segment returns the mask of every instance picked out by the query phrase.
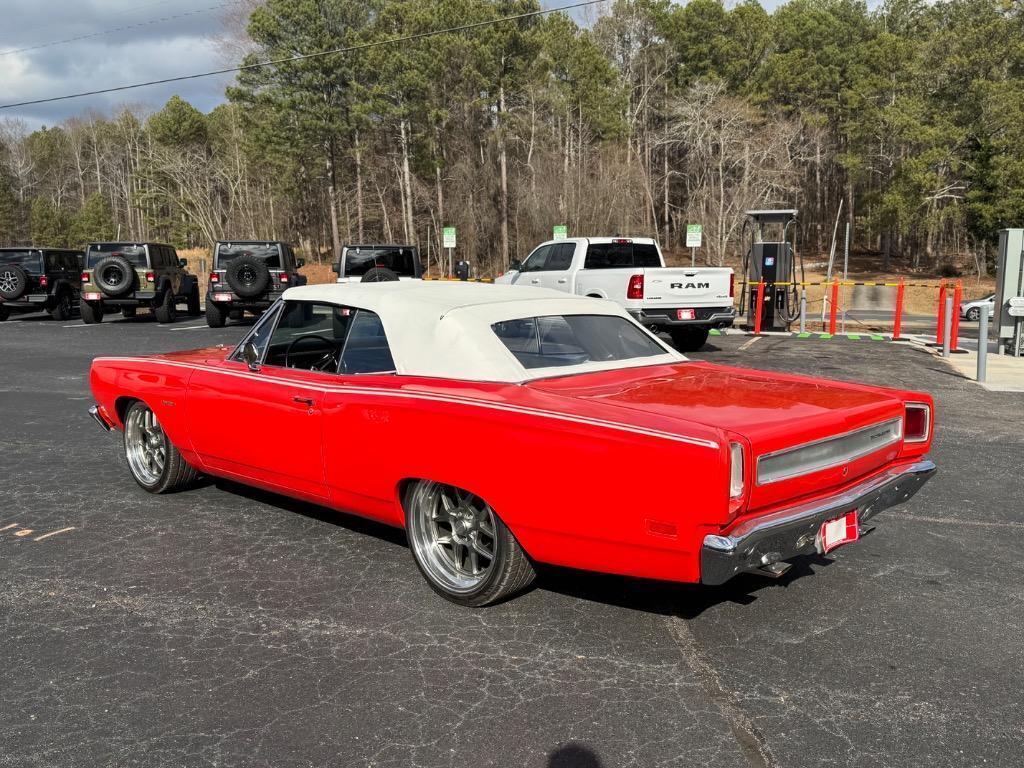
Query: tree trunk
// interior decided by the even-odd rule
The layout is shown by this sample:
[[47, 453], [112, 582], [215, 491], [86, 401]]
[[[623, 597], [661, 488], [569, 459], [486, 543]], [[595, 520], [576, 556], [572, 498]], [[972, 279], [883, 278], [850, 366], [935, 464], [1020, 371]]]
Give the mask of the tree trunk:
[[401, 145], [402, 151], [402, 173], [405, 190], [405, 206], [404, 215], [408, 242], [413, 245], [417, 245], [418, 241], [414, 227], [412, 203], [412, 187], [409, 156], [409, 131], [407, 121], [403, 118], [400, 122]]
[[507, 270], [509, 262], [509, 230], [508, 226], [509, 210], [507, 162], [507, 154], [503, 130], [503, 117], [505, 109], [504, 87], [500, 84], [497, 123], [497, 134], [499, 154], [500, 176], [499, 207], [500, 237], [500, 257], [503, 270]]
[[364, 216], [363, 195], [362, 172], [362, 154], [359, 131], [357, 130], [354, 135], [355, 168], [356, 176], [356, 210], [357, 230], [358, 242], [364, 243]]
[[329, 215], [331, 228], [332, 248], [332, 257], [335, 262], [341, 259], [341, 247], [337, 211], [336, 173], [335, 168], [335, 147], [333, 141], [330, 141], [328, 146], [327, 163], [327, 179], [328, 183]]

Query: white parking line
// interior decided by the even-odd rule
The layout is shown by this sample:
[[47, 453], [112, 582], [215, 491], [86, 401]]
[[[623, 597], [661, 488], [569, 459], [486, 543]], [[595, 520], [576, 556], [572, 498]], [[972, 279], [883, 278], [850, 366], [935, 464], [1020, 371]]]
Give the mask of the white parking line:
[[762, 338], [764, 338], [760, 336], [755, 336], [745, 343], [738, 348], [738, 351], [743, 351], [747, 349]]
[[187, 331], [208, 328], [209, 326], [205, 324], [201, 325], [182, 327], [171, 327], [165, 328], [166, 330], [181, 331]]

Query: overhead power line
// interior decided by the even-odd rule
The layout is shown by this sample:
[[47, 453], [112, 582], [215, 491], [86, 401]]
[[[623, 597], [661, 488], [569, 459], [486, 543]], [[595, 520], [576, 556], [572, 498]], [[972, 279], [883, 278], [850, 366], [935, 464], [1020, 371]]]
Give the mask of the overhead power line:
[[0, 51], [0, 57], [47, 48], [122, 32], [164, 23], [191, 16], [208, 13], [225, 7], [233, 3], [225, 2], [212, 6], [179, 13], [109, 29], [62, 39], [37, 44], [20, 48]]
[[441, 35], [463, 32], [481, 28], [600, 4], [607, 0], [586, 0], [563, 6], [518, 14], [436, 30], [418, 33], [350, 46], [315, 52], [203, 72], [111, 87], [45, 98], [0, 105], [0, 110], [48, 103], [191, 80], [244, 71], [345, 53], [355, 52], [378, 47], [410, 42]]

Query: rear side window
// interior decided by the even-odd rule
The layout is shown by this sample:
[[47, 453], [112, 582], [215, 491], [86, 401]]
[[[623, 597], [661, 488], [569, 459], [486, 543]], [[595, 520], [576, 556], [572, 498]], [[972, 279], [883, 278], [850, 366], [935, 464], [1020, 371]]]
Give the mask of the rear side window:
[[562, 243], [552, 247], [552, 251], [548, 257], [545, 267], [547, 271], [564, 271], [569, 269], [572, 265], [575, 248], [575, 243]]
[[656, 246], [652, 244], [640, 244], [630, 242], [612, 243], [590, 244], [587, 250], [584, 269], [609, 269], [642, 267], [660, 267], [661, 263]]
[[501, 341], [525, 368], [568, 367], [587, 363], [617, 361], [664, 355], [666, 351], [645, 332], [623, 318], [609, 315], [559, 315], [519, 319], [493, 324], [492, 329]]

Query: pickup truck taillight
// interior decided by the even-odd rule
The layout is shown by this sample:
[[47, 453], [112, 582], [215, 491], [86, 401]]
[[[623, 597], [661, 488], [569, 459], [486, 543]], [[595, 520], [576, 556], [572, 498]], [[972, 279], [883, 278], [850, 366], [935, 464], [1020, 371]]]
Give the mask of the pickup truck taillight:
[[631, 277], [629, 281], [627, 292], [627, 299], [644, 299], [644, 274], [639, 274]]
[[81, 277], [81, 281], [84, 283], [88, 283], [90, 279], [89, 273], [87, 272], [82, 272]]
[[730, 298], [734, 298], [735, 294], [735, 273], [730, 274], [729, 295]]

